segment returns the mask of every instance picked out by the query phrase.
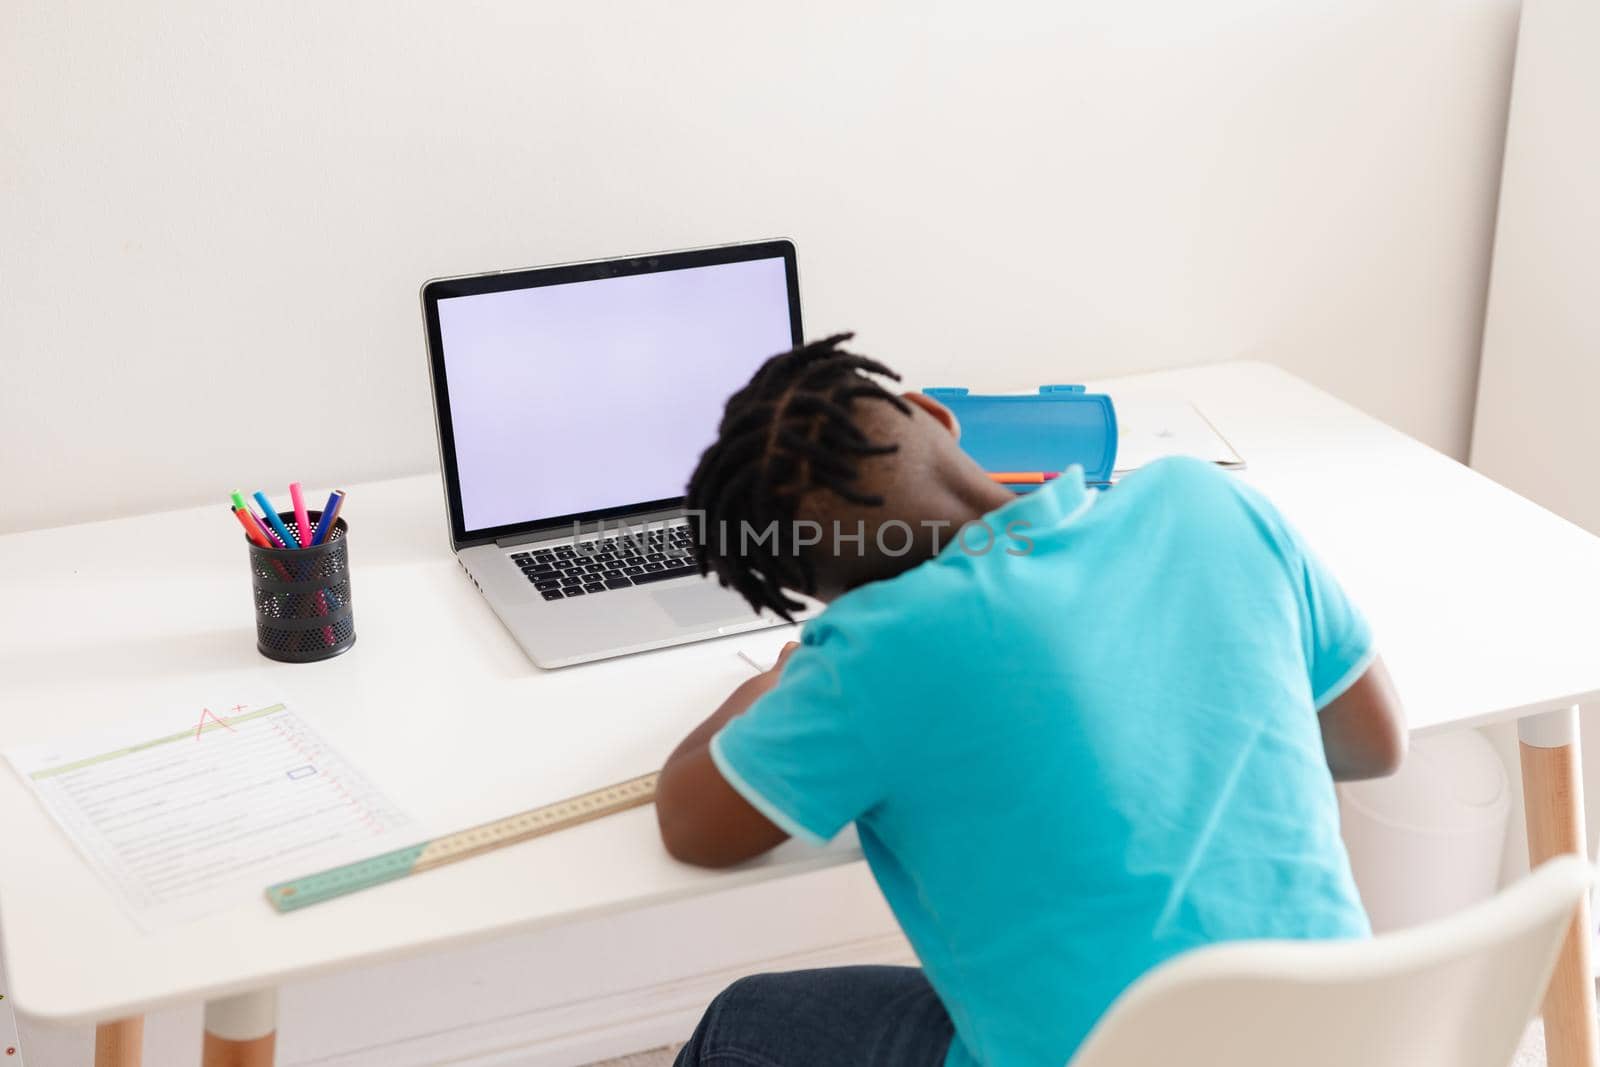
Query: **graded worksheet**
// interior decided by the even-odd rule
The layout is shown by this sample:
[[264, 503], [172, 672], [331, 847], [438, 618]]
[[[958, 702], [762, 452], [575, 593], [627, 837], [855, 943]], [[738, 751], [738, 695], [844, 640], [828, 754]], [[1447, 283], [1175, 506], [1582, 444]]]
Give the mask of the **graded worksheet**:
[[1129, 390], [1114, 394], [1112, 398], [1116, 409], [1118, 426], [1118, 448], [1114, 474], [1123, 475], [1167, 456], [1188, 456], [1214, 463], [1227, 469], [1243, 469], [1245, 461], [1221, 433], [1200, 410], [1181, 395], [1156, 391]]
[[136, 921], [147, 930], [262, 899], [264, 887], [283, 878], [404, 844], [395, 836], [412, 832], [411, 821], [282, 700], [183, 710], [80, 737], [26, 746], [7, 752], [7, 758], [86, 859], [119, 896]]

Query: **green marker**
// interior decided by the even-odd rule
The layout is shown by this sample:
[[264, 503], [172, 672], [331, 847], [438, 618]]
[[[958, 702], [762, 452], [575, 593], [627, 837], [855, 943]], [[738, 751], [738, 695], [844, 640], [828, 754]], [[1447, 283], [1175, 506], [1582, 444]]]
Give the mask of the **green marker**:
[[243, 510], [248, 512], [249, 510], [241, 491], [236, 490], [231, 493], [232, 504], [235, 510]]

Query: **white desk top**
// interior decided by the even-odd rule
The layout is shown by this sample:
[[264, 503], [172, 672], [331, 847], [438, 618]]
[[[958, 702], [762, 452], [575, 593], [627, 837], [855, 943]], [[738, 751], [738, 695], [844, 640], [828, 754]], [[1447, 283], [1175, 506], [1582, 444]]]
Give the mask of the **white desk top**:
[[[192, 702], [196, 690], [263, 676], [433, 835], [656, 768], [679, 738], [748, 673], [735, 651], [769, 658], [789, 631], [775, 630], [543, 674], [524, 658], [449, 555], [436, 476], [349, 487], [356, 646], [349, 654], [318, 665], [274, 665], [256, 654], [244, 544], [222, 505], [0, 538], [0, 746], [45, 739]], [[1281, 371], [1260, 364], [1228, 364], [1101, 383], [1103, 388], [1175, 389], [1196, 401], [1248, 460], [1246, 477], [1270, 494], [1346, 582], [1371, 619], [1418, 731], [1509, 718], [1600, 696], [1600, 541]], [[286, 916], [260, 904], [143, 935], [9, 770], [0, 771], [7, 850], [0, 878], [0, 911], [14, 996], [22, 1011], [65, 1022], [98, 1020], [277, 983], [301, 975], [729, 886], [856, 857], [851, 841], [819, 852], [794, 843], [738, 873], [710, 874], [673, 863], [658, 846], [652, 810], [636, 811]]]

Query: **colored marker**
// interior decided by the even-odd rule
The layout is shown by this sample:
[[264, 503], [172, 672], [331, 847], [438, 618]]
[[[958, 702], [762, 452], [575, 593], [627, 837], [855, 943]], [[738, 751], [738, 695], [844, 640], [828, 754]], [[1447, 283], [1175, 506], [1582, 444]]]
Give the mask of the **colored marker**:
[[1059, 472], [989, 472], [988, 476], [991, 480], [1004, 484], [1041, 484], [1059, 477]]
[[272, 544], [266, 537], [264, 532], [248, 511], [242, 508], [234, 508], [233, 513], [251, 541], [265, 548], [273, 548]]
[[230, 493], [231, 501], [231, 509], [235, 511], [242, 510], [250, 514], [251, 519], [255, 517], [243, 495], [239, 490], [235, 490]]
[[[252, 541], [263, 547], [270, 548], [274, 547], [272, 543], [267, 540], [268, 532], [263, 529], [253, 515], [246, 509], [232, 509], [236, 517], [245, 528]], [[292, 581], [290, 576], [278, 559], [272, 559], [271, 563], [280, 578], [286, 582]]]
[[253, 522], [270, 543], [266, 547], [272, 547], [281, 548], [285, 547], [283, 543], [272, 530], [266, 527], [260, 518], [245, 500], [243, 494], [236, 490], [231, 494], [235, 510], [242, 510], [252, 523]]
[[279, 536], [279, 535], [266, 525], [257, 517], [252, 512], [252, 516], [260, 527], [264, 534], [270, 542], [272, 547], [276, 549], [283, 549], [288, 547]]
[[252, 510], [244, 506], [234, 508], [235, 513], [246, 526], [247, 531], [255, 535], [252, 539], [258, 541], [264, 548], [283, 547], [276, 540], [274, 535], [263, 526]]
[[300, 548], [300, 544], [288, 527], [284, 525], [276, 511], [262, 492], [258, 491], [252, 495], [264, 513], [265, 521], [269, 528], [276, 532], [286, 548]]
[[322, 544], [332, 529], [338, 517], [345, 495], [344, 490], [335, 490], [329, 497], [327, 502], [321, 512], [315, 531], [312, 536], [310, 544], [314, 546]]
[[296, 521], [298, 541], [302, 547], [308, 547], [312, 544], [311, 535], [311, 528], [304, 500], [301, 483], [293, 482], [288, 485]]

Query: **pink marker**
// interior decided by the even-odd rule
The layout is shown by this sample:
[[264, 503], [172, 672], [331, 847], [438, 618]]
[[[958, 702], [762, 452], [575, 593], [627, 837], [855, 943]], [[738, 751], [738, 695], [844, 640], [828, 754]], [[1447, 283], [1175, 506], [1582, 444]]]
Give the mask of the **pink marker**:
[[296, 522], [299, 540], [301, 547], [308, 547], [311, 543], [311, 528], [300, 482], [292, 482], [289, 486]]

